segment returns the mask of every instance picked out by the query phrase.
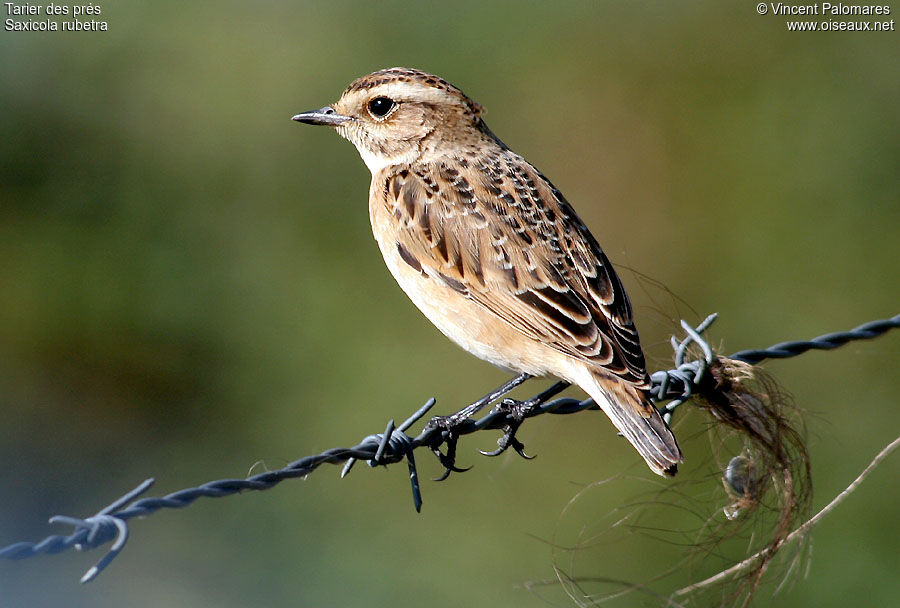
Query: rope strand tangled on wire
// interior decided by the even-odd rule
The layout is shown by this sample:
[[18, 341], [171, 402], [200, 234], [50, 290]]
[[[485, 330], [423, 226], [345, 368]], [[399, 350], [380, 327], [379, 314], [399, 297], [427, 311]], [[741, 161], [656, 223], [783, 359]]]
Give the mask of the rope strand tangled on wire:
[[[496, 403], [490, 412], [477, 420], [468, 417], [448, 428], [444, 425], [431, 423], [415, 438], [405, 432], [432, 408], [436, 401], [432, 398], [397, 428], [391, 419], [384, 432], [366, 437], [358, 445], [348, 448], [335, 448], [294, 461], [280, 470], [264, 472], [244, 479], [221, 479], [159, 497], [137, 498], [152, 486], [154, 479], [148, 479], [92, 516], [81, 519], [56, 515], [48, 521], [74, 526], [73, 534], [49, 536], [37, 543], [19, 542], [0, 549], [0, 558], [21, 559], [43, 554], [54, 554], [73, 548], [80, 550], [95, 548], [114, 541], [106, 555], [82, 577], [81, 582], [90, 582], [120, 553], [129, 536], [128, 520], [149, 515], [163, 509], [183, 508], [202, 497], [225, 497], [247, 490], [266, 490], [287, 479], [306, 476], [325, 463], [346, 463], [341, 476], [347, 474], [355, 461], [366, 460], [371, 467], [407, 460], [414, 504], [417, 511], [421, 510], [422, 500], [413, 451], [424, 446], [435, 453], [445, 468], [444, 480], [450, 473], [465, 470], [455, 467], [456, 443], [461, 436], [487, 429], [500, 430], [505, 433], [498, 442], [499, 449], [487, 455], [496, 455], [511, 447], [524, 457], [524, 446], [514, 435], [524, 419], [547, 413], [568, 414], [597, 407], [591, 399], [581, 401], [571, 398], [552, 399], [569, 385], [564, 382], [558, 382], [527, 401], [498, 400], [530, 377], [524, 375], [513, 379], [461, 411]], [[714, 359], [713, 352], [701, 335], [717, 319], [714, 313], [694, 328], [682, 320], [686, 337], [680, 341], [672, 338], [676, 368], [651, 374], [651, 393], [655, 402], [671, 401], [661, 410], [668, 422], [676, 408], [704, 389], [704, 375]], [[739, 351], [727, 358], [755, 364], [769, 358], [793, 357], [813, 349], [833, 349], [852, 341], [875, 338], [892, 329], [900, 328], [900, 314], [891, 318], [867, 323], [847, 332], [831, 333], [806, 341], [779, 343], [767, 349]], [[685, 362], [692, 346], [700, 350], [702, 357]]]

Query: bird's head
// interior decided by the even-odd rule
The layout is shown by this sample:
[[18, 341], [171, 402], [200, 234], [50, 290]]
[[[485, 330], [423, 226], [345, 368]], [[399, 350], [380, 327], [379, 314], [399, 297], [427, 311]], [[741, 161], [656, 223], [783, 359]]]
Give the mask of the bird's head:
[[386, 166], [414, 162], [427, 152], [439, 152], [441, 147], [473, 145], [485, 136], [487, 130], [480, 118], [483, 108], [470, 99], [460, 90], [439, 77], [417, 70], [397, 67], [381, 70], [360, 78], [349, 85], [336, 103], [316, 110], [295, 115], [292, 119], [303, 123], [335, 127], [340, 135], [352, 142], [373, 174]]

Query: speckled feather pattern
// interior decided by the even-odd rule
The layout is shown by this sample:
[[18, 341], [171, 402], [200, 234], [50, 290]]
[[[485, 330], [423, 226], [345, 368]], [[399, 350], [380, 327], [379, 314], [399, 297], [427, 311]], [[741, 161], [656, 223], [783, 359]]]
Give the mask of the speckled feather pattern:
[[394, 236], [400, 256], [407, 263], [498, 316], [528, 338], [539, 341], [567, 355], [589, 363], [641, 387], [647, 387], [645, 363], [626, 294], [607, 258], [568, 204], [550, 183], [518, 155], [495, 145], [468, 158], [456, 157], [430, 164], [404, 167], [384, 177], [384, 185], [372, 205], [383, 205], [396, 224]]

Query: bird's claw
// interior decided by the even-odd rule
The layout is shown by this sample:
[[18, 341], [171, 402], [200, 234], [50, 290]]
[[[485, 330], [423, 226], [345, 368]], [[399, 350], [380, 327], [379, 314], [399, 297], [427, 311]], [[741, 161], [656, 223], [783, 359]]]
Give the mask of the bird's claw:
[[525, 459], [530, 460], [536, 457], [529, 455], [524, 451], [525, 447], [523, 443], [514, 436], [515, 430], [509, 427], [505, 427], [504, 434], [497, 442], [499, 447], [495, 450], [491, 451], [480, 451], [482, 455], [493, 457], [501, 454], [511, 447], [513, 448], [515, 452]]
[[517, 428], [532, 411], [535, 407], [535, 403], [531, 401], [520, 401], [509, 398], [504, 398], [495, 408], [501, 412], [505, 412], [509, 417], [517, 422]]
[[433, 479], [433, 481], [440, 482], [446, 480], [452, 472], [460, 473], [468, 471], [473, 467], [461, 468], [457, 467], [454, 465], [448, 465], [443, 463], [442, 459], [442, 463], [445, 467], [444, 473], [438, 477]]
[[[438, 459], [445, 469], [442, 475], [433, 481], [444, 481], [454, 472], [460, 473], [468, 471], [472, 467], [462, 468], [456, 467], [456, 450], [458, 438], [451, 434], [446, 438], [447, 448], [446, 453], [442, 453], [437, 447], [432, 449]], [[434, 419], [428, 423], [430, 426]]]
[[[453, 472], [466, 472], [472, 467], [460, 468], [456, 466], [456, 446], [461, 430], [476, 423], [469, 415], [475, 411], [469, 406], [450, 416], [437, 416], [430, 419], [425, 426], [425, 430], [440, 430], [447, 445], [446, 453], [442, 453], [438, 447], [431, 448], [444, 468], [443, 474], [434, 481], [445, 481]], [[524, 459], [533, 459], [525, 451], [525, 446], [515, 435], [519, 427], [538, 404], [536, 400], [523, 401], [507, 398], [500, 401], [493, 410], [506, 415], [507, 422], [502, 428], [504, 434], [498, 440], [498, 449], [490, 452], [481, 451], [482, 454], [489, 456], [498, 456], [511, 447]], [[477, 404], [485, 401], [481, 400]]]
[[519, 401], [507, 398], [500, 402], [496, 407], [497, 411], [504, 412], [508, 415], [509, 423], [503, 427], [504, 434], [497, 440], [498, 448], [492, 451], [481, 451], [482, 455], [494, 457], [501, 454], [511, 447], [518, 454], [522, 457], [529, 460], [535, 458], [526, 453], [524, 445], [515, 435], [522, 423], [534, 406], [532, 403]]

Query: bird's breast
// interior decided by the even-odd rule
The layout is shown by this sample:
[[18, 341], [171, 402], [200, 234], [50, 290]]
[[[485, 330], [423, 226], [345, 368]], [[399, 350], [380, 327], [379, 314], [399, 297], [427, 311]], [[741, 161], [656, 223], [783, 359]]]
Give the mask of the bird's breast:
[[441, 332], [468, 352], [503, 369], [519, 373], [525, 372], [537, 376], [548, 374], [547, 350], [528, 340], [524, 340], [522, 335], [499, 318], [462, 294], [446, 285], [440, 278], [432, 276], [427, 268], [423, 268], [410, 259], [405, 259], [398, 238], [400, 224], [385, 206], [376, 202], [374, 197], [369, 211], [373, 232], [388, 269], [401, 288], [415, 305]]

